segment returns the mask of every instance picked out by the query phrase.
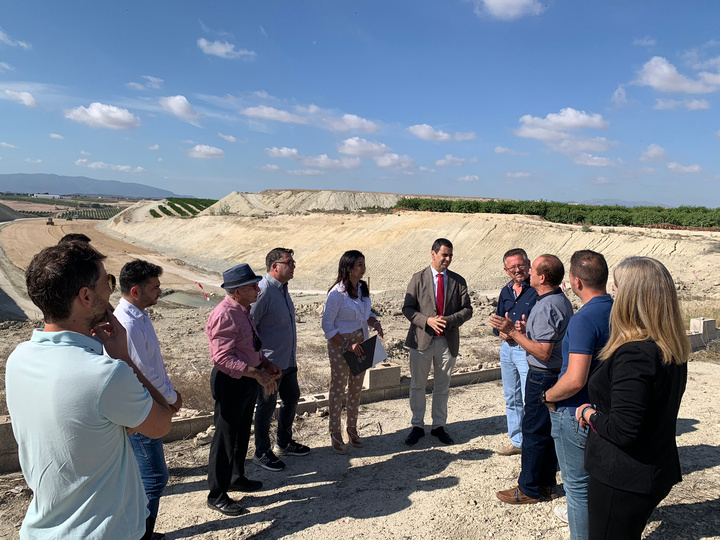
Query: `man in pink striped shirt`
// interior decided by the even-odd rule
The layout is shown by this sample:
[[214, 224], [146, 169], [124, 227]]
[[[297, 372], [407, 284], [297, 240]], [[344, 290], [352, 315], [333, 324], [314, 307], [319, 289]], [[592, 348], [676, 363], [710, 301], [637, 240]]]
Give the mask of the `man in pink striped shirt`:
[[210, 315], [206, 328], [211, 360], [214, 364], [211, 376], [211, 389], [215, 404], [214, 418], [215, 432], [210, 449], [208, 472], [209, 493], [207, 503], [209, 507], [226, 515], [235, 516], [242, 514], [244, 510], [240, 504], [229, 497], [228, 491], [255, 492], [262, 487], [262, 482], [250, 480], [244, 475], [244, 463], [248, 448], [253, 412], [259, 386], [269, 395], [277, 391], [275, 379], [280, 376], [281, 370], [270, 362], [262, 353], [262, 345], [250, 313], [249, 305], [257, 300], [259, 289], [257, 284], [262, 278], [254, 274], [248, 264], [240, 264], [224, 272], [222, 288], [226, 290], [227, 295]]

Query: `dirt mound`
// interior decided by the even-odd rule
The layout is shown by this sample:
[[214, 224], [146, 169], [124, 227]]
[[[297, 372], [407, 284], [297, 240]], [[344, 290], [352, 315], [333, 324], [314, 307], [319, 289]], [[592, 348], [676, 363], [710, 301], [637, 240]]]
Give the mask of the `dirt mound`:
[[235, 191], [204, 211], [202, 215], [243, 215], [248, 216], [272, 214], [292, 214], [303, 213], [315, 210], [328, 211], [357, 211], [364, 208], [392, 208], [403, 195], [384, 193], [345, 191], [280, 190], [267, 190], [259, 193], [243, 193]]
[[19, 212], [18, 212], [3, 204], [0, 204], [0, 222], [12, 221], [16, 219], [22, 218], [26, 218], [27, 216]]

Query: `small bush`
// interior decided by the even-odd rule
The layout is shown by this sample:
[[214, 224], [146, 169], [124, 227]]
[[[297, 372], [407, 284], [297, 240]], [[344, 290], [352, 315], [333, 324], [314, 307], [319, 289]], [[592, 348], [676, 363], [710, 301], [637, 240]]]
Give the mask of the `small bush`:
[[150, 213], [153, 218], [161, 218], [162, 216], [154, 209], [150, 209]]

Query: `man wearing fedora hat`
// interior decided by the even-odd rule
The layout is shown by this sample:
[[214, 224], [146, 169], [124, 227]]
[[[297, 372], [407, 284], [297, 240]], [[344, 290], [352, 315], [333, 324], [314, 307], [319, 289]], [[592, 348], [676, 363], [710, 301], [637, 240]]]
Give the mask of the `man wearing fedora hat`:
[[269, 396], [277, 391], [276, 379], [282, 372], [264, 356], [260, 339], [250, 313], [250, 304], [257, 300], [261, 277], [257, 276], [247, 264], [239, 264], [224, 272], [222, 287], [228, 293], [221, 303], [211, 313], [206, 328], [211, 359], [214, 365], [211, 376], [211, 390], [215, 403], [214, 417], [215, 431], [210, 449], [208, 472], [209, 495], [207, 501], [207, 506], [229, 516], [237, 516], [244, 512], [243, 507], [228, 496], [228, 491], [256, 491], [262, 487], [262, 482], [250, 480], [244, 475], [244, 463], [248, 448], [253, 412], [259, 385]]

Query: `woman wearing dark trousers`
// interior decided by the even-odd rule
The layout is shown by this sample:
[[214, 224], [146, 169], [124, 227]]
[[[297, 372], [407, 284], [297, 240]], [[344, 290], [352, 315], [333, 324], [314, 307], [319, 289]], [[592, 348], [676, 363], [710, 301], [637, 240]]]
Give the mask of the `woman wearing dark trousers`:
[[585, 454], [585, 467], [590, 475], [588, 498], [590, 540], [605, 539], [639, 539], [654, 509], [667, 495], [673, 485], [681, 481], [681, 471], [675, 438], [678, 412], [686, 384], [689, 347], [674, 283], [666, 268], [657, 260], [645, 257], [631, 257], [621, 262], [614, 272], [616, 295], [610, 318], [610, 339], [600, 354], [601, 364], [589, 380], [589, 395], [594, 404], [585, 404], [577, 408], [576, 416], [581, 425], [590, 425]]

